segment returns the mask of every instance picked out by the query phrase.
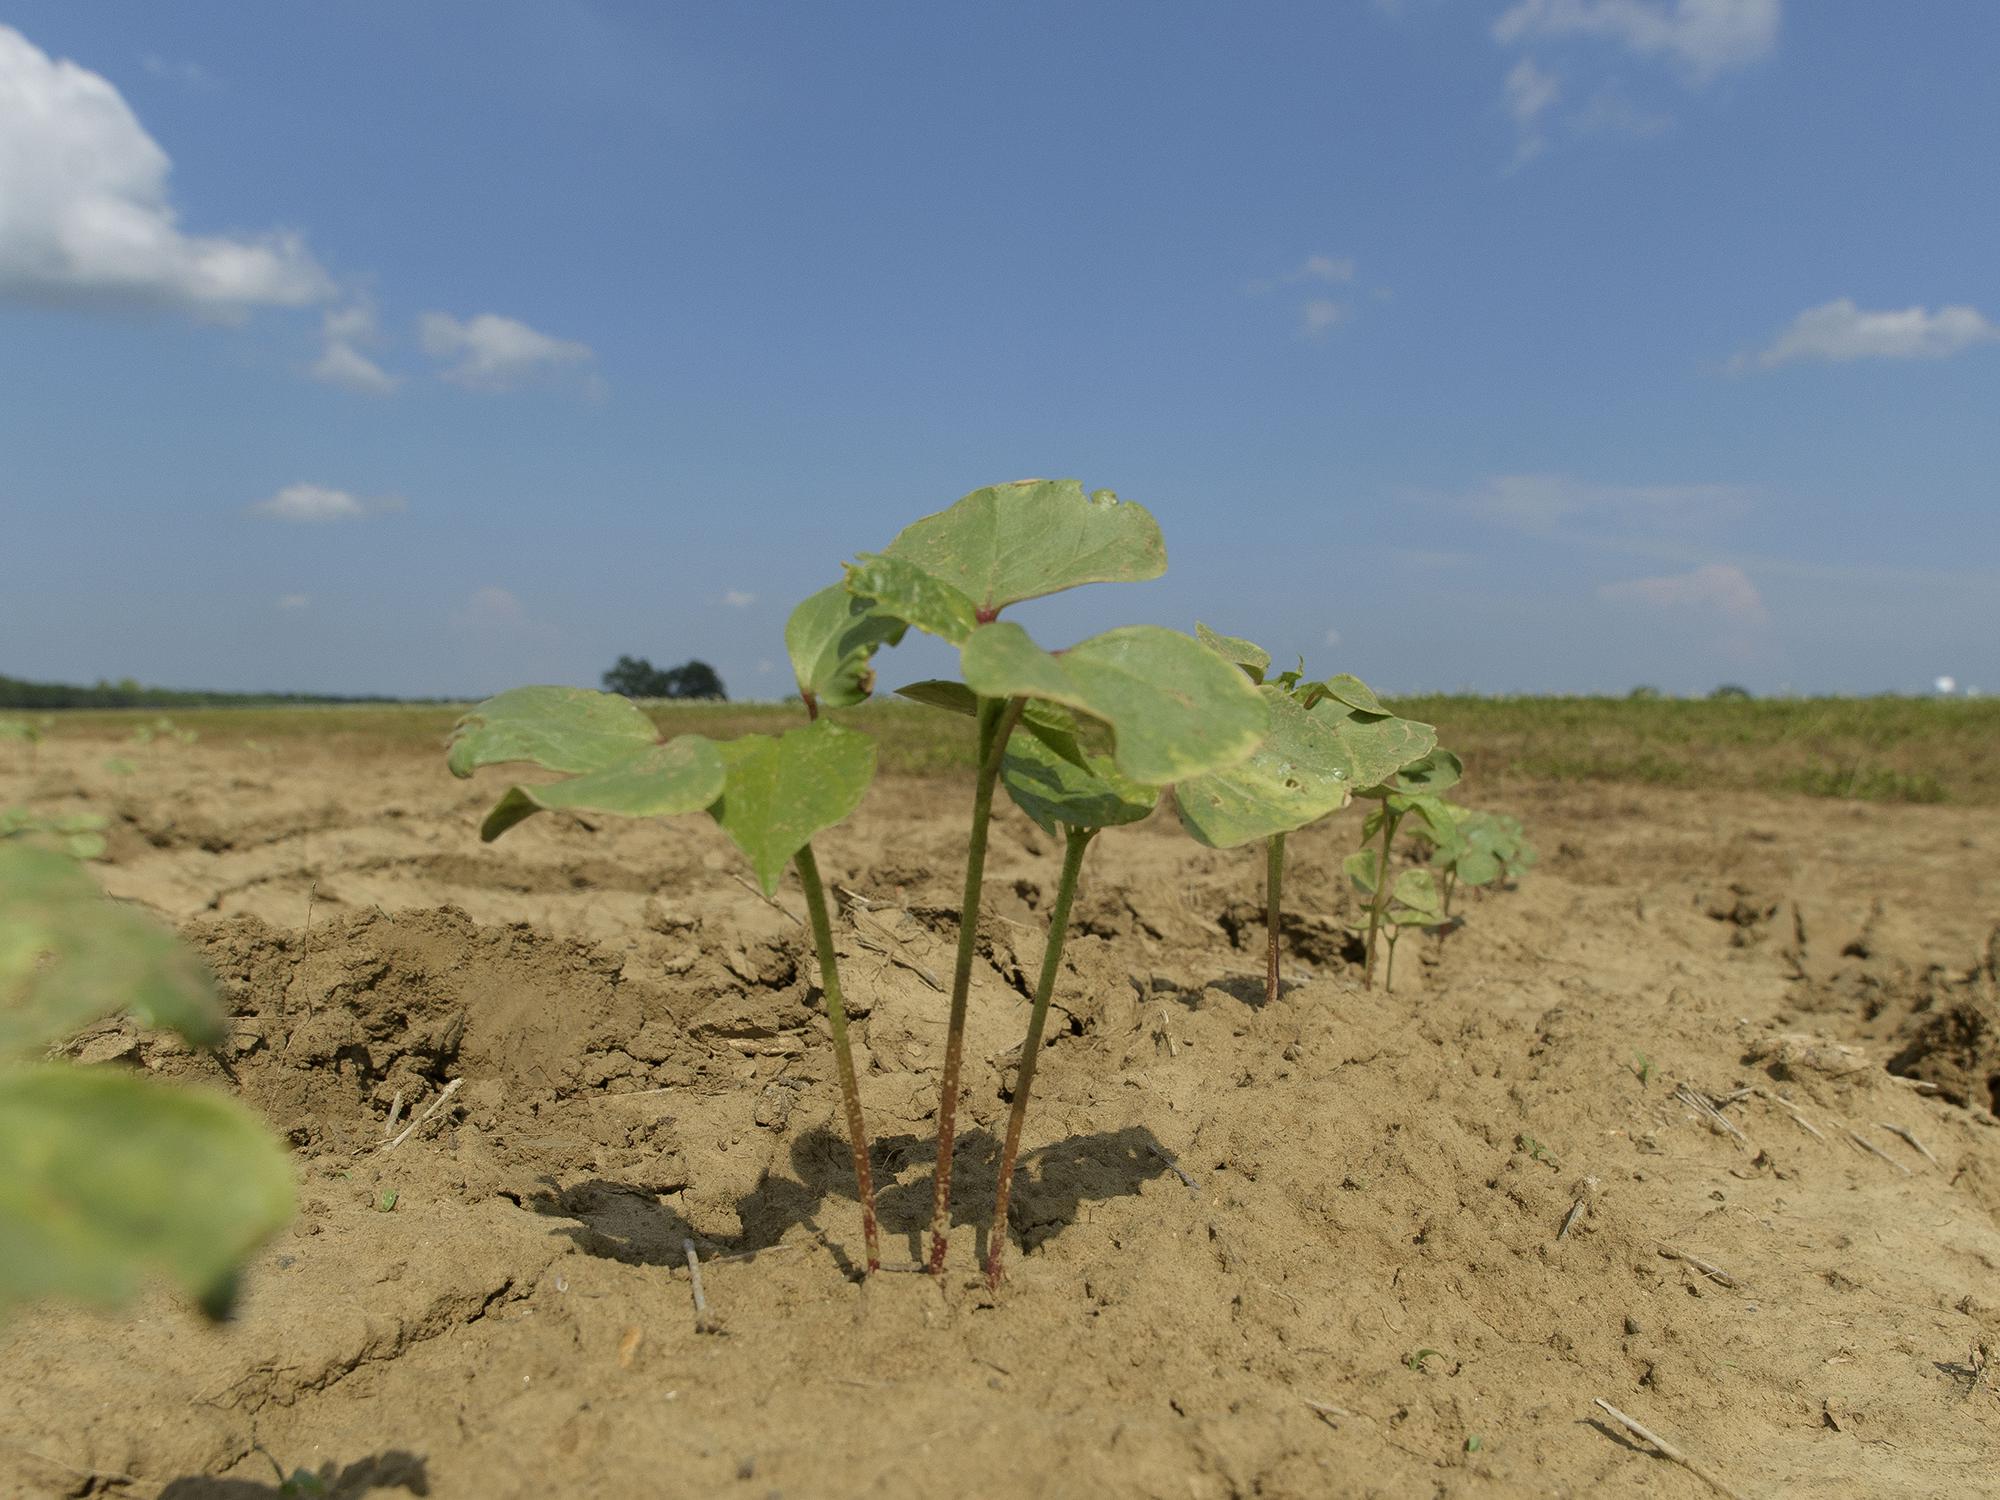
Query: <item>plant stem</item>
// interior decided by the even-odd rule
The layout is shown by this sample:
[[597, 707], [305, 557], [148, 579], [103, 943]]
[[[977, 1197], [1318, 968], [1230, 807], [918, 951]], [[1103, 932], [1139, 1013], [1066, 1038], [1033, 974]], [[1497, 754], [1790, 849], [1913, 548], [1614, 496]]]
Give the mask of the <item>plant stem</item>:
[[809, 843], [799, 849], [793, 859], [805, 895], [829, 1016], [863, 1220], [867, 1271], [873, 1273], [880, 1268], [879, 1238], [868, 1146], [826, 901], [814, 854]]
[[972, 963], [975, 953], [984, 864], [994, 790], [1007, 740], [1024, 707], [1026, 698], [1017, 697], [1005, 700], [981, 700], [979, 735], [980, 759], [974, 797], [947, 1034], [946, 1054], [941, 1085], [929, 1271], [941, 1275], [947, 1248], [956, 1109]]
[[1387, 938], [1387, 958], [1385, 970], [1385, 993], [1393, 993], [1393, 962], [1400, 931], [1399, 927], [1391, 924]]
[[1376, 889], [1371, 907], [1365, 969], [1365, 987], [1372, 988], [1378, 934], [1383, 913], [1386, 909], [1390, 884], [1389, 861], [1390, 851], [1396, 829], [1402, 816], [1393, 812], [1385, 800], [1383, 811], [1383, 839], [1381, 856], [1378, 864]]
[[1014, 1088], [1009, 1119], [1000, 1160], [995, 1210], [989, 1241], [986, 1272], [989, 1286], [997, 1288], [1001, 1278], [1001, 1262], [1006, 1242], [1008, 1204], [1026, 1112], [1055, 980], [1059, 971], [1073, 899], [1085, 850], [1097, 830], [1067, 826], [1065, 855], [1045, 946], [1044, 958]]
[[1285, 855], [1285, 834], [1279, 833], [1267, 838], [1267, 894], [1266, 906], [1268, 958], [1267, 973], [1267, 1003], [1276, 1005], [1281, 993], [1280, 956], [1281, 903]]

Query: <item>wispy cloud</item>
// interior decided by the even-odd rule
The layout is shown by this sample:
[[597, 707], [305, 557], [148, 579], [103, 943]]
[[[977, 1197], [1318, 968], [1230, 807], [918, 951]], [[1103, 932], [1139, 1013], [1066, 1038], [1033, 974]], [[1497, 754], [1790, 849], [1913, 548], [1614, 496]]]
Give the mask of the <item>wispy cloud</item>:
[[1305, 302], [1300, 309], [1300, 334], [1308, 338], [1320, 338], [1345, 319], [1346, 313], [1345, 305], [1329, 298], [1312, 298]]
[[263, 518], [298, 524], [321, 524], [356, 520], [404, 510], [404, 500], [392, 495], [363, 498], [346, 491], [318, 485], [299, 483], [282, 488], [269, 498], [248, 507], [250, 513]]
[[1546, 149], [1547, 139], [1543, 129], [1542, 116], [1559, 98], [1560, 86], [1556, 77], [1540, 68], [1532, 58], [1524, 57], [1517, 62], [1507, 75], [1504, 86], [1505, 104], [1516, 130], [1515, 168], [1523, 165]]
[[309, 371], [318, 380], [365, 394], [384, 395], [391, 393], [401, 384], [401, 378], [388, 373], [362, 350], [382, 343], [373, 304], [363, 301], [325, 313], [322, 322], [323, 352]]
[[511, 591], [496, 585], [488, 585], [475, 590], [452, 616], [451, 623], [457, 630], [477, 634], [508, 634], [520, 631], [529, 624], [527, 613], [518, 598]]
[[1552, 473], [1495, 476], [1452, 498], [1457, 507], [1497, 526], [1544, 536], [1581, 522], [1601, 528], [1657, 527], [1662, 524], [1709, 519], [1744, 508], [1758, 496], [1752, 487], [1715, 483], [1648, 485], [1608, 485]]
[[1688, 611], [1712, 617], [1735, 626], [1763, 626], [1770, 618], [1759, 589], [1741, 567], [1730, 563], [1703, 564], [1685, 573], [1607, 583], [1597, 589], [1598, 597], [1606, 602], [1638, 605], [1665, 611]]
[[166, 190], [171, 163], [111, 82], [73, 62], [53, 59], [12, 28], [0, 26], [0, 295], [48, 303], [172, 308], [222, 320], [237, 320], [256, 307], [317, 304], [333, 295], [333, 284], [297, 234], [276, 231], [257, 237], [187, 235]]
[[1936, 359], [1956, 355], [1978, 345], [2000, 339], [2000, 328], [1970, 305], [1943, 306], [1934, 313], [1918, 305], [1899, 310], [1866, 311], [1851, 299], [1841, 298], [1801, 312], [1766, 348], [1754, 354], [1738, 355], [1731, 363], [1731, 369], [1770, 368], [1797, 361], [1845, 362], [1863, 358]]
[[549, 336], [515, 319], [487, 312], [462, 321], [443, 312], [428, 312], [419, 319], [419, 337], [424, 352], [449, 364], [441, 373], [442, 378], [468, 388], [505, 391], [552, 370], [585, 364], [594, 358], [594, 352], [586, 343]]
[[281, 610], [291, 612], [302, 611], [308, 608], [310, 601], [308, 595], [301, 593], [294, 593], [280, 596], [277, 601], [277, 607]]
[[151, 76], [192, 89], [210, 89], [218, 86], [215, 77], [200, 64], [189, 60], [169, 59], [157, 54], [146, 54], [141, 60], [142, 68]]
[[1494, 21], [1493, 36], [1503, 44], [1582, 38], [1608, 42], [1641, 57], [1663, 57], [1679, 68], [1691, 83], [1704, 84], [1723, 72], [1758, 61], [1775, 47], [1781, 20], [1781, 0], [1599, 0], [1520, 0]]
[[[1253, 295], [1265, 295], [1283, 288], [1327, 288], [1348, 286], [1356, 279], [1358, 268], [1353, 258], [1313, 252], [1288, 270], [1273, 276], [1252, 279], [1246, 290]], [[1323, 291], [1317, 291], [1297, 304], [1297, 333], [1302, 338], [1319, 339], [1347, 318], [1350, 309], [1348, 305]], [[1391, 293], [1382, 288], [1375, 294], [1385, 301]]]
[[730, 589], [724, 593], [723, 598], [725, 605], [735, 608], [746, 608], [755, 603], [758, 596], [754, 593], [736, 589]]

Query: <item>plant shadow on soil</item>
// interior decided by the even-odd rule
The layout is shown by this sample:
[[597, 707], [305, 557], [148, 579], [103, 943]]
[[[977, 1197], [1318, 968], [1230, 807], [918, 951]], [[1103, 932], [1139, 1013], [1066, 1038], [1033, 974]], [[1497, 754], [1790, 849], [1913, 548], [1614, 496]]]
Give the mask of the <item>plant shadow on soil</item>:
[[[680, 1265], [689, 1240], [731, 1256], [775, 1248], [796, 1225], [819, 1232], [815, 1217], [828, 1197], [855, 1198], [848, 1141], [820, 1126], [798, 1137], [789, 1152], [796, 1178], [768, 1174], [735, 1205], [742, 1232], [730, 1239], [701, 1233], [686, 1216], [645, 1186], [595, 1177], [563, 1188], [552, 1177], [523, 1203], [537, 1213], [573, 1220], [559, 1229], [587, 1254], [631, 1264]], [[1060, 1140], [1021, 1153], [1008, 1217], [1025, 1250], [1032, 1250], [1074, 1222], [1081, 1204], [1134, 1195], [1169, 1170], [1169, 1159], [1154, 1133], [1142, 1126]], [[878, 1179], [877, 1212], [884, 1236], [907, 1236], [912, 1261], [919, 1260], [930, 1221], [933, 1185], [928, 1169], [903, 1182], [904, 1173], [935, 1163], [936, 1140], [907, 1134], [882, 1137], [871, 1143], [871, 1164]], [[985, 1212], [996, 1188], [1000, 1140], [985, 1129], [961, 1132], [954, 1148], [954, 1224], [976, 1227], [982, 1260], [991, 1226], [972, 1216]], [[828, 1243], [843, 1273], [852, 1276], [860, 1271], [838, 1246]]]
[[323, 1496], [327, 1500], [343, 1500], [397, 1489], [419, 1497], [431, 1494], [427, 1459], [404, 1450], [389, 1450], [342, 1466], [329, 1462], [309, 1473], [315, 1483], [310, 1488], [294, 1479], [265, 1481], [194, 1476], [171, 1481], [159, 1492], [158, 1500], [269, 1500], [297, 1495]]

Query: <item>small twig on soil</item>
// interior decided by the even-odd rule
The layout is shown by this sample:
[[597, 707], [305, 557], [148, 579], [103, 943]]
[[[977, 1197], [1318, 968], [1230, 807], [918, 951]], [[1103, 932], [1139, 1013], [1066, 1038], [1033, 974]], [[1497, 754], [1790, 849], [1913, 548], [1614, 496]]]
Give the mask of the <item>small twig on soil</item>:
[[1662, 1456], [1686, 1469], [1719, 1493], [1733, 1500], [1745, 1500], [1742, 1494], [1713, 1472], [1696, 1462], [1676, 1446], [1617, 1409], [1601, 1398], [1596, 1398], [1594, 1403], [1626, 1429], [1650, 1445]]
[[1309, 1398], [1301, 1398], [1304, 1405], [1323, 1418], [1330, 1419], [1351, 1419], [1355, 1414], [1348, 1409], [1335, 1405], [1316, 1401]]
[[404, 1098], [403, 1092], [399, 1089], [394, 1095], [391, 1108], [385, 1121], [382, 1133], [385, 1139], [393, 1135], [403, 1110]]
[[1826, 1142], [1826, 1136], [1812, 1125], [1790, 1101], [1771, 1091], [1760, 1086], [1755, 1089], [1757, 1096], [1777, 1105], [1786, 1111], [1796, 1124], [1820, 1141]]
[[[294, 974], [310, 956], [311, 924], [313, 907], [317, 886], [315, 880], [309, 886], [299, 963], [294, 968]], [[311, 992], [307, 993], [307, 1008], [309, 1018], [314, 1015], [315, 1009]]]
[[750, 881], [732, 871], [731, 878], [741, 885], [761, 902], [789, 918], [794, 924], [803, 928], [806, 924], [802, 919], [773, 898], [767, 896]]
[[1893, 1073], [1889, 1075], [1894, 1082], [1910, 1088], [1921, 1095], [1931, 1096], [1941, 1093], [1940, 1086], [1931, 1081]]
[[1659, 1254], [1663, 1257], [1683, 1262], [1718, 1284], [1731, 1289], [1742, 1289], [1742, 1283], [1719, 1267], [1684, 1251], [1666, 1246], [1659, 1246]]
[[1876, 1122], [1879, 1127], [1901, 1138], [1933, 1165], [1941, 1167], [1941, 1163], [1914, 1133], [1907, 1128], [1890, 1122]]
[[1178, 1048], [1171, 1035], [1168, 1014], [1164, 1005], [1160, 1008], [1156, 1030], [1156, 1038], [1164, 1039], [1168, 1047], [1170, 1058], [1178, 1058]]
[[751, 1260], [763, 1255], [809, 1248], [805, 1242], [793, 1242], [723, 1255], [710, 1255], [704, 1263], [710, 1266], [740, 1261]]
[[1579, 1197], [1573, 1203], [1566, 1215], [1556, 1237], [1559, 1241], [1566, 1238], [1586, 1207], [1586, 1199]]
[[690, 1275], [692, 1294], [695, 1311], [695, 1328], [698, 1333], [720, 1333], [720, 1325], [711, 1317], [702, 1281], [699, 1257], [694, 1242], [690, 1239], [684, 1239], [683, 1248]]
[[1736, 1125], [1723, 1116], [1711, 1097], [1683, 1082], [1677, 1084], [1672, 1097], [1691, 1108], [1717, 1131], [1731, 1136], [1741, 1149], [1748, 1149], [1748, 1139]]
[[1154, 1145], [1149, 1148], [1165, 1165], [1168, 1169], [1181, 1180], [1190, 1191], [1199, 1195], [1200, 1189], [1195, 1179], [1171, 1156], [1161, 1147]]
[[1901, 1163], [1890, 1157], [1876, 1145], [1851, 1128], [1845, 1128], [1844, 1132], [1851, 1141], [1863, 1150], [1885, 1162], [1902, 1175], [1907, 1176], [1913, 1175], [1910, 1170]]
[[439, 1111], [465, 1081], [462, 1076], [447, 1082], [439, 1094], [421, 1115], [415, 1116], [402, 1132], [379, 1148], [384, 1155], [400, 1146], [410, 1135]]
[[838, 896], [844, 901], [865, 911], [874, 909], [879, 903], [852, 890], [843, 886], [836, 885], [834, 888]]

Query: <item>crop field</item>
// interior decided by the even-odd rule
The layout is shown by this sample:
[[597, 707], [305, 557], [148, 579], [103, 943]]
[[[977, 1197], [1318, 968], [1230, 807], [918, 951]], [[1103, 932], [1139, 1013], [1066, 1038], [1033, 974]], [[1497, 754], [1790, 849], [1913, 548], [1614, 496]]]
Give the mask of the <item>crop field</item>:
[[[451, 708], [176, 712], [184, 736], [131, 737], [157, 715], [64, 714], [37, 745], [0, 743], [0, 806], [107, 815], [101, 883], [171, 921], [218, 975], [229, 1029], [215, 1056], [110, 1019], [69, 1042], [70, 1054], [236, 1095], [276, 1127], [300, 1173], [299, 1215], [251, 1260], [234, 1318], [208, 1327], [164, 1289], [114, 1312], [29, 1307], [0, 1329], [0, 1495], [682, 1495], [1492, 1496], [1714, 1493], [1594, 1405], [1609, 1401], [1741, 1495], [1974, 1495], [1990, 1489], [2000, 1433], [2000, 1075], [2000, 790], [1987, 704], [1434, 700], [1390, 705], [1436, 726], [1467, 766], [1455, 800], [1518, 817], [1541, 854], [1530, 871], [1457, 895], [1457, 925], [1403, 934], [1391, 992], [1364, 984], [1366, 901], [1346, 870], [1368, 810], [1361, 802], [1290, 834], [1277, 1000], [1267, 998], [1264, 855], [1191, 841], [1169, 807], [1091, 841], [1054, 990], [1011, 1195], [1005, 1280], [984, 1275], [1003, 1140], [1064, 847], [1003, 796], [995, 805], [970, 975], [948, 1261], [927, 1277], [938, 1104], [976, 742], [973, 719], [883, 703], [844, 716], [878, 738], [881, 771], [850, 818], [816, 836], [866, 1123], [884, 1270], [869, 1278], [835, 1056], [801, 887], [788, 873], [771, 899], [721, 823], [553, 809], [484, 844], [480, 821], [520, 773], [446, 774]], [[664, 727], [714, 737], [797, 725], [797, 707], [660, 709]]]

